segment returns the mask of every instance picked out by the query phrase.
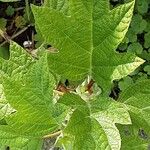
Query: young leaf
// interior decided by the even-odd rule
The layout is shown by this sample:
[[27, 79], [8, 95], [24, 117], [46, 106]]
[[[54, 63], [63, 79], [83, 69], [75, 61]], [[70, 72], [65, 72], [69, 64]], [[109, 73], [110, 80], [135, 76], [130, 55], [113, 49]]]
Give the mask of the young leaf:
[[138, 42], [137, 43], [133, 43], [129, 45], [127, 51], [133, 53], [137, 54], [141, 54], [143, 50], [143, 49], [142, 45]]
[[150, 37], [150, 32], [149, 32], [145, 34], [144, 39], [145, 39], [144, 46], [146, 48], [150, 48], [150, 39], [149, 41]]
[[131, 27], [134, 32], [134, 33], [139, 34], [140, 34], [146, 29], [147, 25], [147, 21], [144, 19], [143, 19], [141, 15], [137, 14], [136, 13], [133, 17], [131, 24]]
[[72, 79], [73, 80], [82, 79], [88, 75], [92, 75], [95, 80], [106, 90], [111, 86], [111, 82], [115, 79], [119, 79], [125, 76], [134, 71], [139, 65], [144, 61], [131, 54], [118, 54], [115, 50], [119, 44], [123, 39], [127, 31], [132, 15], [134, 4], [134, 0], [131, 2], [120, 6], [110, 11], [109, 4], [107, 0], [96, 1], [86, 0], [70, 0], [69, 3], [70, 16], [66, 16], [62, 13], [56, 10], [45, 7], [37, 7], [33, 6], [32, 9], [34, 14], [37, 27], [38, 27], [43, 35], [45, 42], [49, 43], [60, 51], [56, 54], [49, 54], [48, 58], [49, 64], [50, 69], [66, 78]]
[[144, 14], [147, 13], [149, 7], [148, 6], [148, 0], [137, 0], [136, 5], [137, 10], [140, 14]]
[[15, 11], [15, 8], [10, 5], [9, 5], [6, 10], [7, 11], [5, 11], [8, 16], [10, 16], [14, 15]]

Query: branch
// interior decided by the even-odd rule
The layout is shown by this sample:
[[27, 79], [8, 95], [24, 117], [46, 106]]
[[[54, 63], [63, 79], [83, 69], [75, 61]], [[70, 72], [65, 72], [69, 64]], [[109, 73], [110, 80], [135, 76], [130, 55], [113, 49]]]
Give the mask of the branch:
[[7, 38], [7, 36], [5, 36], [3, 31], [1, 30], [0, 29], [0, 33], [5, 40], [4, 42], [0, 44], [0, 47], [4, 45], [12, 40], [27, 30], [31, 25], [28, 25], [28, 26], [24, 28], [15, 34], [11, 37]]

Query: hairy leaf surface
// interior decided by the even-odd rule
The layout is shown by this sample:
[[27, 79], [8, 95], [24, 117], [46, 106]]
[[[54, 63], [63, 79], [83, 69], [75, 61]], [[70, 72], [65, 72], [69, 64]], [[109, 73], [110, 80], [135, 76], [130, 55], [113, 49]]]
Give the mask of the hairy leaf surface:
[[63, 132], [64, 136], [58, 143], [60, 144], [61, 143], [66, 150], [71, 149], [76, 150], [80, 149], [81, 150], [87, 150], [85, 149], [93, 150], [97, 150], [101, 149], [102, 150], [106, 149], [119, 150], [121, 146], [121, 140], [120, 136], [119, 131], [115, 125], [115, 123], [122, 124], [131, 124], [131, 122], [129, 114], [122, 104], [115, 102], [114, 102], [110, 99], [100, 97], [100, 98], [89, 103], [84, 101], [78, 96], [71, 94], [72, 95], [69, 94], [60, 99], [59, 102], [64, 104], [70, 107], [74, 110], [68, 123], [66, 127]]
[[16, 111], [10, 106], [10, 105], [7, 101], [5, 96], [4, 91], [2, 84], [0, 84], [0, 124], [4, 124], [5, 122], [3, 119], [8, 116], [12, 113]]
[[134, 1], [120, 6], [112, 10], [109, 9], [109, 4], [107, 0], [103, 0], [99, 1], [95, 0], [91, 1], [92, 0], [70, 0], [69, 3], [69, 7], [70, 15], [65, 15], [59, 11], [55, 9], [50, 9], [46, 7], [32, 7], [33, 12], [35, 17], [37, 27], [39, 28], [44, 38], [46, 43], [49, 43], [60, 51], [56, 54], [49, 54], [48, 58], [49, 64], [50, 69], [68, 79], [76, 80], [82, 79], [88, 75], [91, 75], [104, 90], [108, 89], [111, 85], [111, 81], [115, 79], [119, 79], [125, 76], [134, 71], [134, 69], [144, 62], [143, 60], [131, 54], [118, 54], [115, 50], [124, 37], [127, 30], [132, 17], [132, 13], [134, 5]]
[[149, 131], [150, 125], [150, 85], [150, 80], [143, 80], [145, 81], [141, 81], [131, 86], [125, 90], [123, 91], [125, 92], [121, 93], [119, 100], [125, 104], [128, 108], [130, 112], [132, 119], [132, 120], [136, 121], [139, 125], [150, 133]]
[[45, 0], [44, 2], [44, 6], [49, 7], [53, 9], [59, 10], [60, 11], [66, 14], [68, 13], [68, 0]]
[[[129, 138], [133, 138], [140, 142], [139, 145], [140, 148], [143, 149], [148, 145], [150, 136], [150, 98], [150, 80], [142, 80], [144, 81], [140, 81], [126, 89], [123, 93], [121, 93], [119, 100], [125, 104], [128, 109], [130, 113], [131, 118], [133, 125], [133, 127], [129, 127], [133, 130], [135, 130], [134, 128], [136, 127], [136, 132], [138, 132], [138, 130], [141, 130], [141, 137], [139, 138], [139, 135], [135, 134], [135, 133], [130, 135]], [[148, 141], [143, 141], [139, 139], [141, 138], [142, 138], [146, 137], [144, 136], [148, 137], [145, 139]], [[123, 139], [127, 140], [127, 137], [123, 137]], [[123, 147], [125, 147], [126, 144], [124, 143]], [[131, 146], [134, 148], [134, 145]], [[138, 136], [138, 140], [137, 138]]]
[[0, 57], [0, 83], [2, 79], [3, 74], [4, 75], [10, 76], [8, 77], [15, 76], [17, 74], [21, 74], [21, 73], [23, 74], [27, 72], [27, 71], [33, 63], [34, 61], [34, 60], [22, 47], [17, 44], [13, 42], [11, 42], [10, 49], [10, 56], [9, 60], [4, 60], [4, 59]]
[[[46, 57], [42, 57], [39, 61], [36, 62], [24, 77], [20, 80], [15, 80], [13, 79], [17, 77], [5, 78], [3, 85], [6, 98], [11, 105], [11, 106], [17, 110], [17, 113], [8, 118], [7, 119], [7, 123], [12, 125], [13, 129], [18, 130], [15, 132], [20, 132], [20, 134], [31, 135], [42, 135], [43, 133], [50, 132], [56, 129], [57, 125], [58, 126], [56, 121], [55, 120], [52, 116], [53, 103], [52, 101], [53, 89], [55, 85], [55, 81], [53, 77], [49, 72], [48, 70], [47, 61]], [[30, 121], [32, 120], [33, 122]]]
[[[5, 60], [1, 59], [2, 74], [1, 75], [2, 79], [1, 95], [1, 99], [0, 120], [1, 118], [0, 125], [1, 123], [0, 130], [1, 134], [0, 135], [1, 142], [0, 142], [2, 146], [6, 145], [7, 143], [11, 145], [11, 149], [15, 149], [15, 145], [16, 143], [16, 149], [21, 150], [21, 149], [26, 150], [33, 149], [33, 148], [37, 149], [36, 144], [43, 136], [51, 133], [59, 129], [60, 126], [66, 115], [66, 111], [65, 107], [60, 104], [54, 105], [53, 102], [53, 90], [55, 86], [55, 80], [53, 76], [49, 71], [47, 60], [47, 54], [43, 54], [38, 60], [33, 60], [33, 58], [29, 55], [19, 46], [15, 43], [12, 43], [10, 50], [11, 56], [9, 60]], [[5, 136], [10, 135], [7, 140]], [[9, 106], [10, 108], [5, 107]], [[18, 148], [17, 146], [18, 142]]]

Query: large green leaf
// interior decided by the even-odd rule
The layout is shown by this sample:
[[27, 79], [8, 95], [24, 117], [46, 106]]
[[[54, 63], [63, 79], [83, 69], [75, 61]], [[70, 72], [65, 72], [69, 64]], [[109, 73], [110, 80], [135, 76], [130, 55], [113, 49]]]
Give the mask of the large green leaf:
[[140, 128], [142, 128], [150, 133], [149, 129], [150, 127], [150, 85], [150, 80], [142, 80], [144, 81], [140, 81], [133, 85], [128, 88], [122, 92], [119, 98], [119, 101], [123, 102], [129, 110], [131, 115], [132, 120], [138, 124]]
[[63, 95], [65, 96], [58, 101], [72, 108], [73, 112], [66, 127], [63, 131], [63, 138], [59, 140], [59, 144], [61, 143], [66, 150], [71, 149], [76, 150], [80, 149], [81, 150], [88, 150], [86, 149], [93, 150], [102, 150], [106, 149], [119, 150], [121, 146], [121, 140], [120, 136], [119, 131], [115, 125], [115, 123], [122, 124], [131, 124], [131, 122], [129, 114], [125, 108], [121, 103], [114, 102], [110, 99], [104, 98], [101, 97], [96, 100], [93, 100], [91, 103], [83, 101], [79, 96], [71, 94], [67, 95]]
[[36, 60], [31, 57], [25, 50], [15, 43], [11, 43], [10, 50], [11, 55], [9, 60], [1, 59], [1, 75], [0, 100], [0, 125], [0, 146], [10, 145], [12, 150], [30, 150], [36, 149], [34, 150], [40, 149], [40, 144], [37, 148], [38, 141], [40, 142], [43, 136], [51, 133], [61, 128], [61, 125], [64, 120], [67, 111], [66, 107], [62, 106], [62, 104], [53, 104], [53, 90], [55, 86], [55, 80], [53, 76], [49, 71], [47, 60], [47, 54], [44, 53], [40, 58]]
[[6, 98], [10, 105], [17, 110], [17, 113], [16, 113], [8, 118], [7, 119], [7, 123], [11, 125], [13, 131], [18, 132], [22, 135], [27, 135], [40, 136], [52, 131], [54, 131], [58, 126], [57, 121], [53, 118], [52, 114], [52, 110], [54, 106], [53, 103], [52, 99], [53, 95], [53, 89], [55, 85], [55, 81], [53, 76], [49, 73], [47, 62], [47, 58], [48, 57], [44, 56], [38, 61], [37, 61], [23, 78], [18, 80], [15, 80], [16, 77], [6, 78], [4, 78], [3, 85]]
[[[133, 85], [128, 88], [122, 92], [119, 98], [119, 100], [125, 104], [130, 113], [131, 118], [133, 125], [134, 126], [130, 128], [133, 130], [134, 130], [135, 126], [137, 130], [143, 130], [148, 137], [150, 136], [150, 100], [150, 80], [142, 80], [144, 81], [140, 81]], [[139, 143], [139, 147], [141, 147], [141, 149], [144, 149], [145, 146], [149, 144], [147, 143], [149, 142], [145, 141]], [[138, 141], [140, 141], [140, 139], [137, 139], [137, 134], [132, 134], [128, 137], [130, 138], [133, 138], [137, 140]], [[140, 145], [143, 143], [145, 143], [144, 145]], [[124, 137], [126, 141], [126, 139], [127, 137]], [[133, 144], [132, 147], [134, 148]], [[122, 146], [125, 147], [125, 145]]]
[[131, 2], [120, 6], [110, 11], [109, 6], [108, 0], [100, 0], [102, 1], [94, 0], [69, 0], [69, 9], [71, 15], [67, 16], [57, 10], [46, 7], [39, 7], [33, 6], [32, 8], [35, 18], [37, 28], [39, 28], [45, 40], [45, 42], [50, 44], [59, 50], [59, 53], [49, 54], [48, 58], [49, 64], [50, 69], [66, 78], [74, 80], [82, 79], [88, 75], [92, 75], [93, 77], [104, 90], [108, 89], [111, 85], [111, 81], [115, 79], [119, 79], [127, 75], [145, 61], [131, 54], [118, 54], [115, 50], [124, 37], [127, 31], [129, 24], [131, 20], [134, 4], [134, 0]]
[[118, 149], [119, 150], [121, 146], [121, 138], [118, 130], [115, 124], [117, 123], [120, 124], [131, 124], [131, 122], [129, 114], [123, 105], [119, 104], [121, 103], [113, 102], [113, 100], [111, 99], [101, 98], [100, 100], [94, 101], [91, 104], [91, 106], [92, 116], [99, 122], [107, 136], [109, 144], [110, 144], [111, 149], [116, 150]]

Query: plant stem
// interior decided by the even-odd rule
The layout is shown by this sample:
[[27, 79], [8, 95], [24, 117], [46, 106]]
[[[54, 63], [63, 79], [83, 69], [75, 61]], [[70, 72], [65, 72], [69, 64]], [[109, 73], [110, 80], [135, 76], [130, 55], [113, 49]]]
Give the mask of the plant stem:
[[61, 129], [60, 131], [58, 131], [54, 133], [47, 135], [44, 136], [43, 139], [53, 138], [58, 136], [62, 133]]
[[5, 33], [7, 32], [4, 32], [4, 31], [0, 29], [0, 35], [7, 41], [9, 41], [10, 37]]
[[27, 15], [28, 22], [30, 22], [30, 10], [29, 1], [27, 0], [25, 0], [25, 5], [26, 5], [25, 7], [25, 11]]
[[[7, 40], [0, 44], [0, 47], [4, 45], [10, 41], [18, 36], [27, 30], [31, 25], [28, 25], [28, 26], [24, 28], [15, 34], [11, 37], [9, 38], [11, 39]], [[2, 34], [0, 29], [0, 33], [3, 37], [3, 38], [7, 39], [6, 38], [3, 33]]]

